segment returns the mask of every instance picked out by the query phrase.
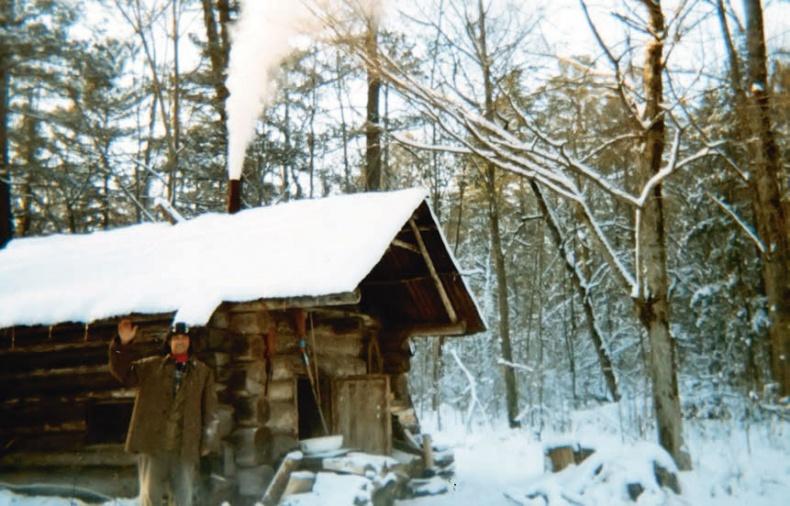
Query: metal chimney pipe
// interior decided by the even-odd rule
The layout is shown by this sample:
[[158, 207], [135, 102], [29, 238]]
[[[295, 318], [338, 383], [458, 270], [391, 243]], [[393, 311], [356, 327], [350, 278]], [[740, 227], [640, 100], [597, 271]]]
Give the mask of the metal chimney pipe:
[[229, 182], [227, 204], [227, 212], [230, 214], [234, 214], [240, 210], [241, 204], [241, 193], [242, 187], [241, 180], [231, 179]]

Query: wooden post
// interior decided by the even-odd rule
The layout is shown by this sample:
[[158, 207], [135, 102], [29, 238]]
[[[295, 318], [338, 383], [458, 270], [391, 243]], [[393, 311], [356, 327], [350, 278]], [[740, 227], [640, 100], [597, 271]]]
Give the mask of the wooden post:
[[447, 293], [431, 259], [418, 227], [413, 218], [410, 217], [409, 224], [414, 234], [420, 251], [426, 263], [427, 267], [436, 287], [443, 304], [447, 312], [449, 318], [452, 323], [456, 323], [458, 318]]
[[431, 436], [428, 434], [424, 434], [422, 438], [422, 444], [423, 456], [426, 470], [432, 470], [434, 467], [434, 463], [432, 445]]

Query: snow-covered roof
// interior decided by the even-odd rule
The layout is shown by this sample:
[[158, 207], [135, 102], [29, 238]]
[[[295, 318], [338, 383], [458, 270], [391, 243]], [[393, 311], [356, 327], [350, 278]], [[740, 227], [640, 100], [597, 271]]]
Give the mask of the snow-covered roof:
[[0, 253], [0, 328], [21, 325], [50, 325], [67, 321], [86, 322], [128, 314], [177, 312], [174, 319], [196, 325], [205, 324], [220, 303], [305, 296], [318, 296], [352, 292], [379, 261], [396, 235], [427, 196], [423, 188], [381, 193], [367, 193], [300, 201], [241, 211], [235, 215], [209, 213], [178, 224], [150, 223], [81, 235], [57, 235], [13, 240]]

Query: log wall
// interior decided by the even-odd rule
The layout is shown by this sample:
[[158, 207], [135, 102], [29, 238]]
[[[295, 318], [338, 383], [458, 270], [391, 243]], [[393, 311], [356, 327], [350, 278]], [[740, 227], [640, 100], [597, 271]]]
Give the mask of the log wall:
[[[295, 323], [300, 314], [305, 315], [305, 328], [310, 360], [317, 364], [324, 411], [330, 410], [330, 379], [382, 372], [392, 377], [394, 406], [411, 405], [404, 388], [409, 359], [407, 335], [382, 333], [378, 321], [353, 306], [272, 311], [251, 306], [224, 304], [194, 341], [196, 356], [215, 369], [222, 440], [220, 455], [210, 459], [205, 475], [214, 474], [210, 485], [226, 496], [258, 497], [283, 455], [296, 446], [299, 436], [299, 385], [307, 376]], [[0, 480], [23, 482], [38, 473], [89, 480], [92, 471], [98, 477], [113, 473], [115, 480], [94, 480], [99, 492], [127, 496], [136, 494], [135, 462], [132, 456], [123, 457], [122, 448], [135, 391], [123, 388], [110, 374], [107, 364], [107, 344], [115, 337], [117, 319], [86, 327], [78, 324], [0, 330]], [[132, 353], [139, 357], [159, 353], [173, 315], [132, 318], [139, 329]], [[325, 418], [331, 423], [331, 412]]]
[[[131, 496], [137, 493], [135, 458], [123, 452], [123, 442], [135, 392], [122, 386], [111, 376], [107, 365], [108, 343], [115, 336], [117, 321], [104, 321], [93, 325], [63, 324], [50, 327], [19, 327], [0, 330], [0, 480], [12, 483], [53, 482], [88, 486], [102, 493], [120, 496]], [[134, 355], [140, 357], [158, 352], [170, 322], [169, 315], [143, 317], [137, 323], [140, 328], [133, 350]]]
[[[295, 311], [238, 310], [231, 306], [217, 313], [212, 321], [215, 327], [222, 328], [232, 337], [229, 370], [226, 385], [226, 401], [234, 410], [234, 430], [227, 440], [236, 473], [243, 478], [237, 480], [239, 494], [252, 496], [260, 493], [255, 488], [261, 481], [251, 479], [252, 476], [271, 475], [276, 464], [287, 452], [297, 446], [299, 432], [298, 381], [308, 375], [299, 345], [296, 321], [300, 313]], [[306, 336], [310, 360], [317, 363], [321, 383], [325, 385], [326, 379], [367, 373], [366, 338], [377, 329], [375, 320], [353, 308], [337, 309], [311, 308], [304, 311]], [[321, 396], [328, 398], [330, 392], [324, 391]]]

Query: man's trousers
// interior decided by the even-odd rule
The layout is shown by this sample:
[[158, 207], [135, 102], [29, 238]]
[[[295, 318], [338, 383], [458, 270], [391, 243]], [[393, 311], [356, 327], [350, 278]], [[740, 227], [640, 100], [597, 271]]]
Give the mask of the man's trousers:
[[176, 452], [167, 452], [154, 455], [140, 454], [138, 458], [138, 465], [140, 492], [140, 506], [159, 506], [168, 504], [165, 499], [168, 495], [172, 498], [174, 506], [193, 506], [193, 496], [195, 488], [196, 466], [194, 462], [184, 462]]

